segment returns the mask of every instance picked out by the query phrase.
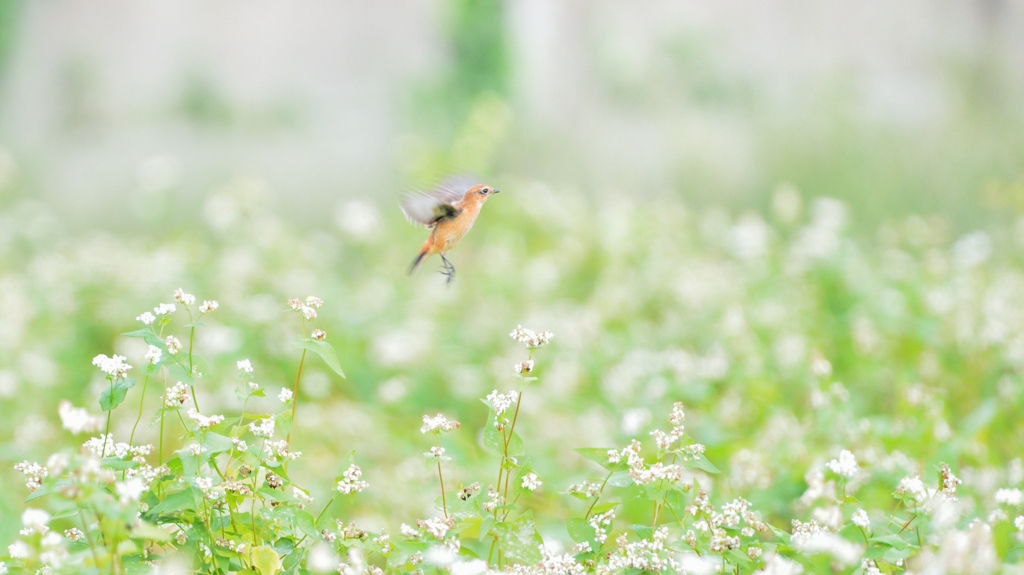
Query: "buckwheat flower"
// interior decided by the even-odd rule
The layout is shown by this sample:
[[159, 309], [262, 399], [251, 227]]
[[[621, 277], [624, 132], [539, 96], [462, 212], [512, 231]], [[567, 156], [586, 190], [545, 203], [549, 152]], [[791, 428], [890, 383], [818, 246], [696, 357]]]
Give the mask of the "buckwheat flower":
[[352, 464], [343, 474], [342, 480], [337, 483], [337, 490], [344, 495], [361, 492], [368, 487], [368, 482], [361, 480], [362, 472], [358, 465]]
[[196, 300], [194, 295], [186, 293], [180, 287], [175, 290], [173, 295], [176, 302], [186, 305], [193, 305]]
[[76, 542], [84, 539], [84, 533], [77, 528], [70, 528], [64, 531], [65, 537], [70, 540]]
[[25, 476], [26, 486], [30, 491], [34, 491], [39, 488], [44, 480], [49, 474], [48, 469], [38, 463], [26, 461], [14, 465], [14, 469]]
[[433, 417], [426, 415], [423, 416], [423, 425], [421, 428], [421, 433], [434, 432], [438, 433], [451, 431], [459, 428], [461, 424], [457, 421], [453, 420], [448, 420], [444, 415], [440, 413]]
[[861, 568], [864, 575], [883, 575], [883, 574], [872, 559], [862, 558], [861, 563]]
[[9, 554], [12, 559], [25, 559], [30, 556], [31, 550], [27, 544], [23, 541], [19, 540], [8, 546], [8, 550]]
[[145, 325], [151, 325], [155, 321], [156, 317], [152, 313], [147, 311], [137, 316], [136, 320], [141, 322]]
[[166, 407], [177, 407], [187, 402], [189, 398], [189, 393], [188, 386], [182, 382], [179, 381], [165, 392], [164, 403]]
[[225, 420], [224, 416], [220, 415], [205, 416], [193, 408], [190, 408], [187, 414], [189, 418], [195, 422], [200, 429], [208, 429], [213, 426], [221, 423]]
[[858, 467], [855, 456], [849, 450], [842, 450], [839, 455], [838, 459], [831, 460], [827, 465], [830, 470], [840, 476], [847, 478], [851, 478], [855, 476], [858, 470]]
[[319, 309], [323, 305], [323, 301], [321, 298], [311, 295], [306, 298], [305, 304], [308, 306]]
[[62, 400], [58, 408], [58, 412], [63, 428], [76, 435], [85, 432], [95, 432], [102, 428], [103, 420], [101, 417], [92, 415], [84, 408], [76, 408], [70, 401]]
[[1014, 520], [1014, 524], [1017, 530], [1023, 532], [1024, 532], [1024, 516], [1017, 516]]
[[523, 477], [521, 487], [530, 491], [534, 491], [541, 486], [543, 482], [539, 478], [536, 473], [531, 472]]
[[306, 503], [313, 503], [313, 497], [303, 490], [297, 487], [293, 486], [293, 496], [297, 499]]
[[317, 314], [316, 310], [312, 307], [308, 306], [302, 306], [300, 310], [306, 320], [312, 321], [317, 318]]
[[747, 551], [748, 557], [752, 559], [758, 559], [762, 555], [763, 549], [758, 547], [749, 547]]
[[50, 519], [50, 514], [41, 509], [31, 508], [27, 508], [23, 513], [21, 517], [22, 523], [26, 531], [21, 534], [26, 535], [33, 533], [45, 534], [49, 529], [47, 525]]
[[199, 477], [195, 479], [195, 483], [196, 487], [202, 491], [206, 491], [212, 488], [213, 484], [212, 478], [206, 477]]
[[168, 315], [176, 311], [176, 306], [172, 303], [160, 303], [154, 310], [155, 315], [159, 316]]
[[253, 373], [253, 368], [249, 359], [244, 359], [236, 362], [237, 369], [247, 374]]
[[215, 300], [204, 300], [204, 302], [200, 305], [199, 310], [202, 313], [209, 313], [218, 309], [219, 303]]
[[[496, 416], [500, 416], [512, 405], [518, 401], [519, 395], [517, 391], [511, 390], [505, 394], [499, 394], [496, 389], [486, 396], [485, 400], [492, 408], [495, 412]], [[497, 418], [495, 424], [498, 425]]]
[[322, 341], [326, 339], [327, 335], [325, 331], [321, 329], [313, 329], [310, 335], [312, 340]]
[[420, 537], [420, 532], [416, 529], [407, 524], [403, 523], [400, 526], [400, 533], [404, 536], [408, 538], [416, 538]]
[[135, 477], [122, 482], [118, 482], [115, 486], [115, 490], [122, 504], [126, 504], [130, 502], [138, 502], [142, 494], [147, 488], [146, 484], [141, 478]]
[[132, 366], [125, 363], [126, 357], [114, 354], [111, 358], [103, 354], [99, 354], [92, 359], [92, 364], [97, 367], [103, 372], [116, 379], [125, 379]]
[[199, 456], [204, 450], [200, 444], [196, 443], [192, 443], [187, 446], [188, 453], [194, 456]]
[[248, 385], [249, 389], [253, 391], [259, 389], [259, 384], [258, 383], [249, 381], [247, 385]]
[[277, 396], [277, 399], [282, 403], [286, 404], [293, 399], [293, 392], [289, 389], [282, 387], [281, 390]]
[[855, 511], [851, 519], [852, 523], [865, 530], [870, 527], [870, 520], [867, 513], [864, 509], [859, 509]]
[[169, 354], [175, 355], [181, 351], [183, 347], [181, 342], [177, 338], [172, 335], [168, 335], [165, 340], [165, 344], [167, 348]]
[[245, 441], [237, 438], [232, 438], [232, 442], [234, 446], [237, 451], [242, 451], [242, 452], [246, 451], [248, 447]]
[[510, 337], [519, 342], [524, 344], [529, 348], [535, 348], [548, 344], [554, 336], [551, 332], [545, 331], [536, 333], [519, 325], [517, 328], [510, 333]]
[[287, 300], [287, 304], [292, 310], [296, 311], [300, 311], [303, 306], [302, 301], [296, 298], [292, 298]]
[[453, 525], [454, 521], [451, 519], [447, 519], [439, 517], [435, 517], [435, 518], [417, 521], [418, 527], [425, 530], [435, 538], [440, 540], [444, 538], [448, 531]]
[[516, 374], [527, 374], [532, 372], [534, 368], [534, 360], [526, 360], [515, 364], [513, 367]]
[[162, 355], [162, 350], [155, 346], [149, 344], [148, 350], [144, 357], [150, 365], [154, 365], [160, 362]]
[[1012, 506], [1020, 506], [1024, 496], [1021, 490], [1016, 488], [1000, 488], [1002, 489], [997, 489], [994, 496], [996, 503]]
[[922, 481], [918, 475], [911, 477], [906, 477], [901, 480], [895, 493], [900, 496], [909, 496], [919, 503], [923, 502], [927, 497], [927, 491]]
[[440, 459], [444, 456], [445, 450], [443, 447], [437, 446], [433, 446], [426, 455], [428, 455], [436, 459]]
[[956, 477], [952, 472], [950, 466], [944, 462], [940, 464], [940, 474], [942, 489], [942, 493], [947, 497], [956, 501], [956, 490], [959, 485], [962, 484], [962, 480]]
[[249, 431], [258, 437], [269, 438], [273, 437], [275, 428], [275, 419], [272, 417], [249, 423]]

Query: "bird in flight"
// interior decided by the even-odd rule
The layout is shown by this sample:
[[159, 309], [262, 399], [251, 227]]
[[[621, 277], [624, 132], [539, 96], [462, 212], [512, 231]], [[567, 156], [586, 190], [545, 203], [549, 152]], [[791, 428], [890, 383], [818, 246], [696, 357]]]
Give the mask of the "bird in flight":
[[440, 255], [444, 266], [441, 273], [447, 277], [446, 283], [452, 283], [456, 269], [445, 256], [471, 229], [484, 203], [493, 195], [501, 191], [496, 188], [482, 184], [478, 184], [466, 177], [447, 179], [432, 190], [412, 192], [402, 198], [400, 206], [407, 219], [414, 224], [421, 224], [432, 230], [409, 269], [409, 274], [413, 273], [419, 265], [435, 253]]

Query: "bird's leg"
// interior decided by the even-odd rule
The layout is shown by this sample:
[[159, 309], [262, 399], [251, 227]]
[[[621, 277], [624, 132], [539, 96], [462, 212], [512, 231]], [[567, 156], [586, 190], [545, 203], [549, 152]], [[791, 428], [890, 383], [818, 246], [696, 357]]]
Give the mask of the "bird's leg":
[[450, 284], [453, 280], [455, 273], [455, 269], [449, 260], [447, 260], [444, 254], [440, 254], [442, 260], [444, 265], [444, 269], [440, 272], [447, 277], [446, 284]]

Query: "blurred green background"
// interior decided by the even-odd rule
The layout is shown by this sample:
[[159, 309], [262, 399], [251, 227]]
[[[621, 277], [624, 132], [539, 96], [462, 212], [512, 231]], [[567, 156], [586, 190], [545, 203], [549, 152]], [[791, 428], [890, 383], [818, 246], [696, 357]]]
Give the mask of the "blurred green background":
[[[272, 389], [290, 385], [298, 359], [289, 341], [300, 328], [283, 301], [314, 294], [327, 300], [316, 325], [327, 331], [350, 378], [341, 381], [316, 363], [306, 374], [294, 447], [307, 454], [292, 473], [326, 501], [332, 463], [353, 447], [372, 486], [347, 513], [378, 527], [433, 514], [419, 416], [440, 411], [465, 423], [452, 440], [453, 482], [485, 481], [493, 469], [474, 436], [486, 417], [478, 398], [514, 384], [511, 367], [524, 353], [506, 334], [518, 324], [556, 332], [555, 344], [536, 355], [541, 385], [526, 392], [521, 430], [535, 467], [550, 487], [536, 506], [557, 515], [560, 489], [595, 472], [571, 447], [620, 445], [662, 423], [674, 400], [687, 403], [689, 431], [725, 473], [714, 489], [745, 496], [776, 521], [800, 515], [805, 472], [851, 447], [868, 466], [894, 479], [945, 459], [981, 485], [973, 503], [984, 509], [988, 487], [1013, 481], [1004, 469], [1022, 444], [1020, 371], [1024, 364], [1024, 315], [1019, 310], [1024, 172], [1024, 10], [1000, 0], [929, 3], [676, 2], [462, 1], [353, 3], [143, 2], [4, 2], [0, 2], [0, 475], [0, 517], [15, 518], [25, 495], [11, 465], [81, 443], [60, 429], [55, 410], [63, 398], [94, 409], [102, 381], [88, 361], [98, 353], [124, 352], [138, 366], [143, 352], [118, 334], [137, 328], [134, 316], [170, 298], [175, 287], [222, 304], [199, 335], [198, 348], [213, 368], [200, 403], [234, 414], [234, 361], [248, 356], [256, 367], [255, 380]], [[402, 275], [426, 232], [405, 223], [396, 205], [401, 192], [459, 171], [478, 173], [502, 189], [452, 258], [460, 273], [448, 289], [431, 262], [410, 280]], [[135, 388], [115, 417], [116, 436], [127, 435], [139, 398]], [[4, 520], [0, 540], [11, 539], [18, 523]]]

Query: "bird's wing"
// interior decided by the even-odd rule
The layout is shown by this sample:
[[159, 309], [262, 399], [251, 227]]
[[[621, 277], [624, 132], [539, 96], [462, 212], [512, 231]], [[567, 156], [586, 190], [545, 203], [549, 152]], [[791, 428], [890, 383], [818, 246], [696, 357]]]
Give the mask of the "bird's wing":
[[462, 211], [455, 206], [473, 185], [473, 180], [467, 177], [454, 177], [445, 180], [429, 191], [416, 191], [406, 195], [401, 199], [400, 206], [405, 216], [410, 222], [432, 227], [442, 220], [456, 216]]

